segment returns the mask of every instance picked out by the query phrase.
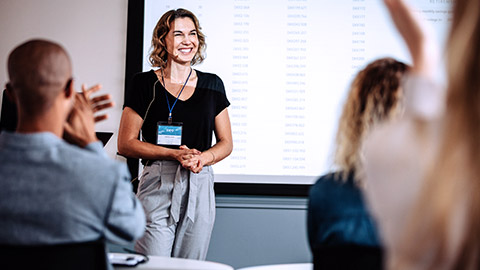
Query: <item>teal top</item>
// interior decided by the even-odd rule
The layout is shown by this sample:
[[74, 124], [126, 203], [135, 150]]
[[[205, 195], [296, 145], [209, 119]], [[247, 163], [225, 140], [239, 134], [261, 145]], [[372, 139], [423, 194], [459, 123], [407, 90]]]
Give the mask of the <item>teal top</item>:
[[368, 211], [361, 191], [354, 182], [353, 173], [346, 179], [342, 179], [340, 174], [335, 174], [331, 173], [323, 176], [314, 184], [310, 190], [308, 213], [308, 234], [310, 246], [312, 250], [322, 247], [329, 246], [352, 245], [381, 247], [376, 226], [373, 219]]

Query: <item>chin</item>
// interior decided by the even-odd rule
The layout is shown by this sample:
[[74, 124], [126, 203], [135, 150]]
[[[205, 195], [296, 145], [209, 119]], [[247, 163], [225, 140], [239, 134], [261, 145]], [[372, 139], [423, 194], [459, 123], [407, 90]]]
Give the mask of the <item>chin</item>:
[[176, 62], [183, 64], [187, 64], [191, 63], [192, 59], [193, 61], [193, 56], [192, 58], [186, 58], [188, 59], [182, 58], [178, 58]]

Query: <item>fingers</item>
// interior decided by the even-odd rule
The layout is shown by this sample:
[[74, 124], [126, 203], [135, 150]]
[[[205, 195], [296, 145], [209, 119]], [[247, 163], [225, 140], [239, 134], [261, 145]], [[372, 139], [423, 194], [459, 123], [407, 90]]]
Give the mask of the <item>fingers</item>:
[[181, 163], [184, 168], [189, 169], [190, 169], [196, 166], [197, 163], [196, 160], [190, 159], [186, 160], [183, 160]]
[[189, 150], [188, 152], [194, 155], [200, 155], [201, 153], [202, 152], [196, 149], [189, 149], [189, 148], [185, 146], [187, 150], [188, 148]]
[[187, 146], [186, 145], [182, 145], [178, 148], [181, 150], [188, 150], [183, 152], [186, 154], [198, 155], [202, 152], [196, 149], [195, 148], [191, 149]]
[[[83, 96], [88, 102], [94, 114], [95, 113], [112, 107], [116, 104], [112, 101], [112, 97], [110, 94], [106, 94], [91, 98], [90, 97], [92, 94], [98, 91], [102, 88], [102, 85], [98, 84], [95, 85], [89, 88], [87, 88], [85, 84], [82, 84], [82, 89], [81, 96]], [[108, 114], [103, 114], [94, 117], [95, 122], [104, 121], [102, 120], [108, 119]]]
[[101, 111], [102, 110], [113, 107], [114, 106], [114, 102], [110, 101], [109, 102], [100, 104], [94, 103], [96, 104], [92, 104], [92, 108], [93, 112]]
[[198, 157], [198, 154], [192, 153], [185, 153], [181, 155], [181, 160], [189, 160], [196, 157], [197, 155]]
[[111, 96], [110, 94], [103, 94], [105, 95], [98, 96], [91, 99], [92, 103], [99, 103], [107, 101], [110, 101], [112, 97]]
[[90, 103], [92, 104], [92, 108], [94, 111], [95, 112], [112, 107], [114, 106], [114, 102], [110, 100], [112, 98], [110, 94], [106, 94], [104, 95], [98, 96], [90, 99]]
[[194, 173], [199, 173], [203, 169], [203, 165], [200, 159], [196, 158], [192, 158], [194, 159], [185, 160], [181, 162], [182, 167], [191, 171]]
[[104, 115], [95, 116], [94, 119], [95, 122], [98, 122], [108, 119], [108, 114], [104, 114]]
[[66, 122], [64, 125], [64, 132], [67, 134], [71, 134], [75, 131], [74, 130], [70, 123]]
[[97, 84], [87, 89], [86, 85], [84, 84], [82, 84], [82, 92], [88, 99], [90, 95], [98, 91], [102, 88], [102, 86], [101, 84]]
[[72, 144], [82, 147], [86, 146], [89, 143], [97, 140], [95, 135], [94, 124], [94, 119], [93, 112], [88, 100], [83, 93], [74, 93], [74, 101], [72, 109], [70, 113], [64, 126], [64, 134], [63, 136], [66, 141]]
[[193, 155], [200, 155], [201, 153], [202, 152], [196, 149], [191, 149], [189, 148], [185, 145], [181, 145], [179, 148], [182, 150], [191, 150], [186, 152], [187, 153], [189, 153]]
[[203, 167], [204, 166], [198, 165], [196, 165], [196, 166], [190, 169], [193, 173], [200, 173], [202, 171]]
[[183, 153], [181, 155], [181, 159], [184, 160], [190, 159], [195, 157], [201, 154], [201, 152], [195, 149], [189, 149], [187, 150], [183, 150]]
[[88, 101], [84, 95], [80, 93], [75, 93], [75, 97], [74, 108], [80, 110], [85, 110], [85, 109], [90, 107]]
[[189, 149], [187, 146], [183, 145], [179, 147], [181, 152], [178, 158], [177, 158], [181, 164], [184, 168], [193, 172], [194, 173], [199, 173], [203, 168], [203, 162], [200, 155], [202, 153], [196, 149]]

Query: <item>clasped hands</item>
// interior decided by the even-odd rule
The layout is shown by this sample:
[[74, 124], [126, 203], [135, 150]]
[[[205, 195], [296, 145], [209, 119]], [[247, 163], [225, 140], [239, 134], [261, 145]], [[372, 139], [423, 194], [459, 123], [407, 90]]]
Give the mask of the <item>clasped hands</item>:
[[191, 149], [184, 145], [183, 145], [181, 146], [180, 147], [180, 153], [177, 157], [177, 160], [181, 163], [182, 167], [191, 171], [194, 173], [198, 173], [202, 171], [204, 164], [205, 166], [207, 162], [203, 159], [202, 152], [196, 149]]
[[109, 118], [107, 114], [103, 114], [95, 116], [95, 113], [114, 106], [114, 104], [111, 100], [111, 96], [107, 94], [91, 98], [92, 94], [100, 90], [102, 86], [98, 84], [87, 89], [85, 85], [82, 85], [82, 92], [74, 93], [74, 100], [72, 108], [64, 127], [64, 139], [69, 143], [74, 144], [83, 148], [87, 145], [92, 142], [98, 141], [95, 131], [95, 123]]

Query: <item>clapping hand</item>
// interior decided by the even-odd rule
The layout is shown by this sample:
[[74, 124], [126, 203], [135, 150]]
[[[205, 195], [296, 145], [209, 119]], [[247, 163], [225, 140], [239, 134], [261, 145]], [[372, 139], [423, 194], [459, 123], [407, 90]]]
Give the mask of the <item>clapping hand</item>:
[[[91, 98], [90, 97], [92, 94], [100, 90], [103, 87], [99, 84], [97, 84], [92, 87], [88, 89], [87, 89], [85, 85], [82, 85], [82, 90], [81, 94], [83, 94], [88, 101], [94, 113], [98, 112], [103, 110], [114, 106], [114, 102], [111, 99], [111, 95], [109, 94], [105, 94], [97, 97]], [[94, 117], [94, 121], [97, 122], [104, 120], [108, 118], [108, 114], [103, 114]]]
[[90, 143], [98, 140], [95, 133], [95, 123], [107, 119], [109, 115], [103, 114], [98, 116], [94, 116], [94, 113], [113, 106], [114, 104], [111, 100], [111, 98], [109, 94], [99, 96], [91, 99], [91, 95], [101, 89], [101, 85], [96, 85], [87, 89], [85, 85], [82, 85], [82, 92], [74, 94], [74, 103], [71, 111], [64, 128], [64, 139], [70, 143], [77, 145], [83, 148]]

